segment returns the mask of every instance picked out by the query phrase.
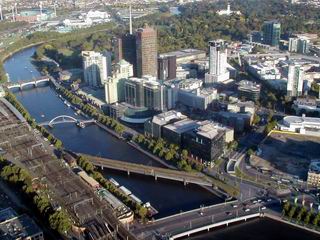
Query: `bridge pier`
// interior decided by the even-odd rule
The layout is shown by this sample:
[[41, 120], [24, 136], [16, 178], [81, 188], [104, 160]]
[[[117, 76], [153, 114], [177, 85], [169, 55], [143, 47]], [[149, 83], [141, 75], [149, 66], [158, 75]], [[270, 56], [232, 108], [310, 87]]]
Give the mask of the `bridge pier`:
[[127, 175], [130, 176], [130, 172], [131, 171], [127, 170]]
[[104, 170], [104, 168], [105, 167], [101, 166], [101, 170]]
[[185, 178], [183, 181], [184, 182], [184, 186], [188, 185], [187, 184], [187, 182]]
[[157, 175], [154, 175], [155, 179], [156, 182], [157, 180]]

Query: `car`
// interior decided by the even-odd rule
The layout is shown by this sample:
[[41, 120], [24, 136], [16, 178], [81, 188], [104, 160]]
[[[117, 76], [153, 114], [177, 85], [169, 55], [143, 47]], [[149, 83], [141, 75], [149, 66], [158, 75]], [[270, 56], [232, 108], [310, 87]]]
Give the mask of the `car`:
[[200, 216], [203, 216], [205, 214], [201, 211], [199, 212]]
[[262, 209], [260, 210], [265, 210], [267, 208], [264, 206], [260, 208]]
[[252, 203], [255, 204], [259, 201], [256, 200], [253, 200]]
[[273, 200], [269, 198], [268, 200], [267, 198], [267, 202], [271, 202]]
[[248, 208], [244, 209], [244, 212], [249, 212], [250, 210], [251, 209]]
[[239, 206], [235, 204], [231, 206], [234, 208], [237, 208]]
[[224, 213], [226, 213], [226, 215], [231, 216], [232, 214], [233, 213], [228, 211]]

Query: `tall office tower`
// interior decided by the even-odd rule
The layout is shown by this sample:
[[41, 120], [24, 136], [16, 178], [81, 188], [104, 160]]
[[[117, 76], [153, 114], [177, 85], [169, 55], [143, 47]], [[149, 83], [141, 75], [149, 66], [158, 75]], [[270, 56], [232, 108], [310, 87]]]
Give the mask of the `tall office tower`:
[[122, 38], [115, 37], [111, 39], [112, 46], [112, 50], [114, 54], [114, 62], [117, 63], [121, 60], [123, 59], [123, 55], [122, 42]]
[[310, 40], [305, 38], [301, 38], [297, 37], [298, 38], [289, 38], [289, 52], [294, 52], [302, 54], [306, 54], [309, 53], [310, 41]]
[[300, 65], [296, 64], [290, 64], [288, 68], [288, 72], [287, 91], [287, 95], [291, 97], [301, 96], [303, 92], [303, 83], [304, 71], [302, 67]]
[[129, 33], [127, 33], [121, 37], [122, 51], [122, 58], [126, 61], [133, 65], [134, 75], [135, 76], [137, 76], [137, 61], [136, 42], [136, 36]]
[[265, 21], [262, 27], [263, 37], [263, 43], [272, 46], [279, 46], [281, 31], [281, 25], [278, 21], [272, 20], [274, 21]]
[[137, 76], [140, 77], [147, 75], [153, 76], [156, 77], [157, 75], [157, 31], [151, 27], [147, 26], [144, 27], [137, 30], [136, 35], [136, 41], [137, 63]]
[[120, 101], [124, 101], [124, 81], [129, 78], [133, 76], [133, 68], [132, 64], [129, 63], [122, 59], [117, 63], [112, 66], [112, 76], [108, 78], [108, 79], [105, 84], [105, 100], [107, 104], [112, 104]]
[[101, 53], [96, 52], [92, 51], [83, 51], [82, 54], [83, 65], [84, 75], [84, 79], [87, 84], [92, 87], [100, 87], [106, 82], [111, 71], [111, 54], [107, 52]]
[[158, 57], [158, 80], [162, 82], [169, 80], [175, 79], [176, 77], [176, 71], [177, 67], [176, 60], [176, 56], [171, 55], [173, 56], [167, 55], [169, 56], [164, 56]]
[[115, 62], [119, 62], [122, 59], [133, 65], [134, 76], [137, 76], [137, 64], [136, 41], [136, 37], [133, 33], [132, 26], [132, 15], [131, 4], [129, 9], [130, 13], [129, 26], [129, 32], [128, 32], [120, 37], [121, 38], [116, 38], [112, 41], [113, 45], [113, 50], [115, 54]]
[[155, 81], [146, 81], [144, 85], [144, 107], [148, 108], [149, 109], [159, 111], [163, 111], [164, 109], [164, 105], [165, 97], [164, 95], [165, 91], [165, 87], [157, 82]]
[[216, 41], [210, 41], [209, 44], [209, 71], [205, 76], [205, 86], [209, 86], [214, 83], [224, 82], [230, 78], [230, 74], [227, 68], [227, 48], [226, 43], [222, 40], [218, 40]]
[[138, 107], [144, 107], [153, 110], [160, 111], [164, 110], [165, 106], [165, 87], [157, 81], [153, 80], [149, 80], [145, 78], [130, 78], [125, 81], [125, 102], [133, 106]]
[[131, 78], [125, 81], [125, 102], [133, 106], [138, 107], [143, 107], [144, 105], [144, 97], [143, 84], [143, 80], [139, 78]]

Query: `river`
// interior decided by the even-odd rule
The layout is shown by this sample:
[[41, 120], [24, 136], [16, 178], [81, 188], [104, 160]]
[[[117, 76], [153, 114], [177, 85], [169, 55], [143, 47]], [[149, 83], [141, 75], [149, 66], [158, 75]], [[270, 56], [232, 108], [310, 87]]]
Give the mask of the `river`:
[[[182, 211], [187, 211], [201, 206], [199, 205], [210, 205], [220, 203], [221, 199], [198, 186], [191, 184], [185, 187], [182, 183], [178, 182], [162, 180], [155, 181], [153, 178], [132, 174], [129, 176], [120, 172], [105, 170], [104, 173], [107, 178], [111, 177], [129, 189], [144, 202], [150, 202], [159, 212], [157, 218], [164, 217]], [[83, 129], [79, 128], [73, 123], [65, 124], [55, 125], [53, 129], [49, 129], [56, 137], [62, 140], [65, 148], [76, 152], [89, 154], [127, 162], [131, 162], [154, 166], [161, 166], [160, 164], [149, 157], [141, 153], [124, 142], [112, 136], [94, 124]], [[66, 115], [79, 118], [72, 109], [65, 105], [52, 88], [48, 86], [34, 88], [30, 86], [22, 91], [15, 91], [16, 97], [30, 113], [38, 123], [49, 121], [57, 116]], [[4, 65], [6, 72], [9, 73], [11, 83], [12, 82], [29, 79], [40, 76], [40, 74], [37, 70], [30, 62], [33, 54], [36, 48], [34, 47], [17, 53], [7, 60]]]
[[[149, 177], [132, 174], [128, 177], [127, 174], [116, 171], [106, 170], [104, 173], [106, 177], [111, 177], [117, 180], [120, 184], [125, 186], [129, 189], [144, 202], [148, 201], [160, 212], [156, 218], [163, 217], [176, 213], [193, 209], [202, 205], [206, 205], [220, 203], [222, 200], [198, 186], [190, 184], [185, 187], [181, 183], [172, 181], [162, 180], [154, 181], [154, 179]], [[55, 126], [51, 131], [54, 135], [62, 140], [66, 148], [71, 150], [77, 152], [101, 156], [126, 162], [132, 162], [150, 165], [159, 166], [159, 164], [148, 157], [142, 154], [122, 141], [118, 140], [95, 125], [89, 126], [83, 129], [78, 128], [73, 124], [64, 124]], [[214, 230], [213, 232], [205, 233], [189, 238], [195, 240], [201, 239], [224, 240], [272, 240], [281, 239], [300, 240], [304, 239], [309, 240], [314, 240], [319, 239], [319, 235], [315, 235], [288, 225], [276, 222], [266, 219], [256, 220], [222, 229]], [[68, 115], [79, 118], [72, 109], [66, 106], [63, 102], [56, 94], [54, 90], [48, 86], [36, 88], [31, 88], [21, 91], [15, 92], [16, 96], [36, 120], [38, 122], [42, 122], [50, 120], [55, 117], [61, 115]], [[30, 79], [41, 75], [30, 62], [36, 47], [24, 50], [14, 55], [5, 62], [4, 66], [12, 82]]]

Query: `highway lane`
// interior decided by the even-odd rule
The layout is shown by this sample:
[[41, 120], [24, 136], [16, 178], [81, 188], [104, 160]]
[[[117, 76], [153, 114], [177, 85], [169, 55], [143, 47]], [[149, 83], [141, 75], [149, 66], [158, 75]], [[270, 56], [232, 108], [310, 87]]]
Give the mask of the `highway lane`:
[[238, 217], [259, 212], [264, 204], [258, 203], [253, 204], [252, 202], [248, 201], [245, 203], [228, 203], [208, 208], [203, 208], [197, 211], [185, 213], [178, 215], [162, 220], [157, 221], [144, 226], [136, 226], [132, 230], [138, 238], [143, 239], [151, 239], [156, 233], [160, 233], [162, 235], [168, 234], [169, 235], [176, 234], [188, 230], [211, 224]]

